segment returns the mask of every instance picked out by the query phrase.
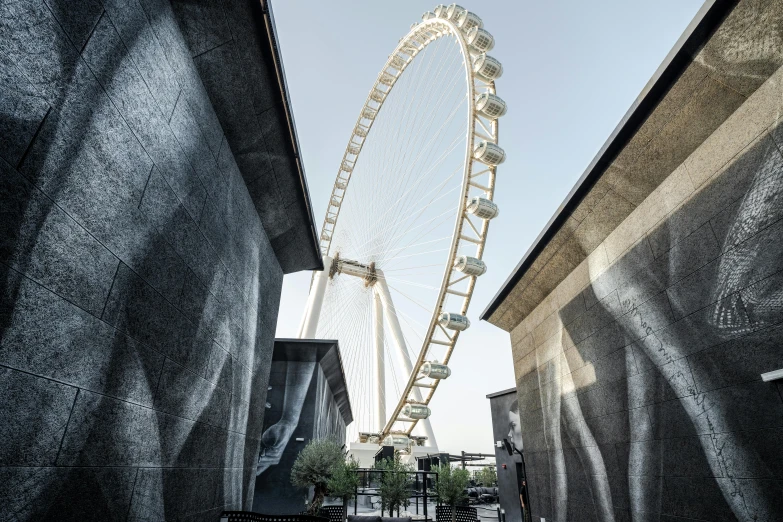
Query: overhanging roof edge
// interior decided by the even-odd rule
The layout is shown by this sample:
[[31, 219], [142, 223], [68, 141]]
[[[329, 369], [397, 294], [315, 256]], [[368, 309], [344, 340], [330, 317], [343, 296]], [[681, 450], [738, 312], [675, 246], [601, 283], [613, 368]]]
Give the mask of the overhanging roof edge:
[[655, 109], [661, 100], [678, 79], [697, 53], [734, 7], [738, 4], [739, 0], [706, 0], [700, 9], [619, 123], [539, 235], [481, 314], [479, 320], [488, 320], [513, 289], [549, 242], [561, 228], [571, 214], [589, 192], [618, 154], [628, 143], [639, 128]]
[[517, 392], [517, 388], [515, 387], [504, 390], [492, 393], [486, 395], [486, 398], [489, 399], [512, 393], [516, 393]]
[[[335, 381], [338, 375], [327, 374], [326, 376], [344, 420], [348, 426], [354, 420], [352, 410], [346, 375], [338, 340], [334, 339], [280, 338], [274, 338], [275, 349], [284, 344], [291, 345], [295, 345], [299, 344], [304, 345], [318, 345], [329, 348], [325, 351], [318, 354], [317, 362], [323, 367], [322, 360], [333, 349], [339, 366], [339, 382]], [[341, 395], [344, 395], [344, 401], [339, 400]]]
[[277, 37], [277, 32], [270, 0], [259, 0], [267, 29], [269, 41], [273, 54], [276, 75], [283, 102], [295, 159], [310, 226], [313, 246], [317, 263], [312, 269], [321, 271], [324, 269], [318, 238], [318, 231], [316, 227], [313, 209], [305, 174], [303, 162], [300, 153], [300, 149], [293, 112], [290, 100], [284, 68]]

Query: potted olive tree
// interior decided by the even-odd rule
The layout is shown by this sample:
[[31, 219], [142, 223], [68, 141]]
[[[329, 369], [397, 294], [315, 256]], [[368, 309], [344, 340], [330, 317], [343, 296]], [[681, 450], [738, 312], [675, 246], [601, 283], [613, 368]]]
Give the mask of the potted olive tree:
[[341, 498], [343, 503], [343, 520], [347, 520], [347, 515], [348, 501], [354, 497], [359, 484], [359, 476], [357, 471], [359, 467], [358, 462], [352, 457], [341, 459], [332, 469], [330, 478], [327, 483], [327, 489], [329, 496]]
[[436, 466], [433, 471], [437, 472], [437, 484], [436, 491], [440, 501], [451, 507], [452, 522], [456, 521], [456, 506], [466, 498], [465, 489], [469, 483], [470, 475], [466, 469], [460, 468], [452, 468], [448, 463]]
[[396, 509], [398, 517], [399, 515], [401, 506], [407, 508], [410, 504], [410, 498], [413, 480], [410, 477], [410, 473], [413, 472], [413, 467], [402, 462], [399, 453], [395, 452], [394, 459], [385, 459], [376, 464], [376, 469], [383, 470], [379, 491], [381, 499], [381, 514], [387, 506], [389, 511], [389, 516], [394, 516], [392, 512]]
[[291, 474], [291, 483], [298, 487], [314, 488], [313, 498], [307, 509], [308, 515], [317, 515], [322, 505], [328, 489], [328, 484], [336, 468], [344, 459], [341, 447], [334, 441], [330, 439], [322, 439], [318, 440], [311, 440], [299, 454], [292, 467]]

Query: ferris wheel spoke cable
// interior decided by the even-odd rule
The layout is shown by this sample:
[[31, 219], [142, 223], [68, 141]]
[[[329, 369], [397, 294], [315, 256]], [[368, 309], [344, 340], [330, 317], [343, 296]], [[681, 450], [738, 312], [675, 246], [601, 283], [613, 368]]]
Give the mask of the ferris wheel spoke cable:
[[[419, 233], [416, 237], [412, 238], [408, 244], [396, 248], [395, 253], [395, 259], [391, 260], [388, 266], [394, 266], [394, 260], [403, 258], [402, 253], [410, 249], [428, 243], [426, 242], [413, 243], [427, 234], [435, 231], [448, 217], [443, 217], [441, 221], [432, 225], [429, 229]], [[447, 239], [451, 239], [452, 235], [432, 241], [441, 241]]]
[[[427, 241], [422, 242], [415, 245], [410, 245], [413, 246], [417, 246], [434, 243], [437, 242], [446, 240], [451, 238], [451, 236], [445, 236], [443, 237], [434, 239]], [[366, 255], [368, 256], [366, 257], [372, 257], [381, 253], [383, 252], [374, 252]], [[401, 250], [405, 248], [408, 248], [408, 245], [401, 247], [397, 250]]]
[[[416, 183], [409, 186], [405, 193], [398, 197], [396, 201], [392, 204], [382, 204], [386, 209], [376, 220], [367, 227], [367, 231], [375, 230], [375, 234], [370, 238], [364, 241], [365, 243], [369, 243], [375, 240], [383, 234], [387, 230], [395, 226], [395, 217], [388, 218], [388, 222], [382, 230], [376, 230], [390, 212], [397, 210], [399, 211], [400, 203], [403, 203], [406, 195], [419, 187], [420, 183]], [[433, 166], [436, 167], [440, 162]], [[410, 205], [410, 201], [406, 203]]]
[[389, 246], [395, 246], [395, 240], [403, 236], [407, 233], [423, 226], [446, 213], [452, 213], [460, 207], [458, 206], [449, 208], [440, 215], [436, 216], [425, 222], [417, 225], [414, 228], [413, 225], [416, 221], [432, 204], [460, 188], [459, 186], [455, 186], [447, 192], [440, 194], [444, 185], [455, 175], [456, 171], [444, 181], [436, 193], [441, 195], [432, 197], [425, 207], [420, 210], [418, 214], [414, 214], [412, 218], [406, 219], [399, 224], [400, 228], [404, 227], [402, 231], [393, 236], [389, 240]]
[[[381, 222], [382, 218], [390, 211], [394, 210], [403, 199], [402, 197], [398, 197], [394, 205], [387, 206], [387, 210], [376, 220], [376, 223]], [[418, 183], [414, 184], [414, 185], [410, 186], [406, 193], [418, 187]], [[389, 220], [389, 224], [386, 226], [393, 226], [394, 222], [394, 218]], [[431, 169], [436, 167], [440, 162], [439, 160]], [[372, 230], [375, 226], [371, 226], [366, 230]], [[380, 234], [376, 233], [374, 238], [370, 239], [371, 241]], [[426, 179], [426, 176], [422, 176], [418, 179]]]
[[[418, 184], [411, 185], [388, 209], [382, 217], [388, 213], [396, 210], [395, 215], [389, 218], [385, 229], [379, 232], [378, 235], [395, 226], [399, 215], [405, 213], [401, 208], [401, 202], [407, 203], [408, 207], [417, 207], [429, 195], [435, 190], [439, 190], [449, 182], [458, 171], [462, 170], [458, 167], [454, 169], [451, 175], [442, 182], [441, 187], [438, 186], [434, 187], [429, 191], [423, 194], [419, 199], [412, 203], [405, 197], [411, 192], [418, 188]], [[450, 144], [449, 149], [429, 170], [432, 170], [439, 165], [446, 156], [458, 143], [459, 138], [455, 138], [454, 142]], [[429, 205], [421, 209], [421, 214], [428, 209]], [[460, 188], [458, 184], [453, 190]], [[407, 219], [413, 221], [414, 216]], [[428, 173], [424, 172], [421, 179]]]
[[[434, 85], [444, 69], [445, 62], [440, 61], [439, 66], [434, 78], [429, 78], [429, 71], [431, 70], [432, 64], [436, 62], [435, 57], [431, 57], [428, 61], [426, 70], [412, 77], [418, 81], [413, 85], [406, 84], [405, 79], [402, 80], [401, 90], [393, 91], [392, 96], [402, 97], [407, 103], [397, 106], [402, 108], [402, 114], [397, 115], [402, 122], [402, 125], [397, 126], [395, 134], [391, 143], [397, 143], [398, 147], [396, 158], [400, 157], [399, 152], [406, 152], [410, 144], [411, 133], [408, 133], [408, 140], [403, 143], [402, 140], [398, 140], [400, 134], [406, 129], [417, 128], [411, 126], [410, 118], [420, 116], [423, 114], [433, 115], [433, 112], [424, 113], [421, 111], [423, 102], [429, 99], [429, 95], [432, 91]], [[421, 94], [418, 96], [411, 96], [407, 91], [408, 90]], [[428, 57], [425, 55], [419, 61], [423, 60]], [[432, 54], [437, 54], [434, 49]], [[422, 90], [422, 84], [424, 84], [424, 90]], [[391, 150], [388, 146], [386, 150]], [[409, 87], [406, 91], [405, 87]]]
[[[481, 259], [489, 221], [498, 213], [492, 201], [496, 168], [506, 155], [497, 144], [497, 118], [505, 113], [505, 103], [495, 95], [494, 80], [502, 71], [500, 63], [482, 53], [490, 49], [493, 41], [476, 16], [454, 5], [425, 15], [422, 23], [414, 25], [389, 56], [368, 95], [350, 139], [333, 188], [319, 241], [328, 271], [314, 278], [312, 303], [321, 302], [321, 325], [316, 311], [303, 319], [302, 331], [338, 339], [344, 351], [349, 392], [357, 403], [351, 433], [368, 430], [384, 437], [392, 433], [410, 434], [422, 431], [435, 443], [427, 406], [433, 392], [423, 395], [417, 385], [433, 387], [450, 373], [447, 363], [459, 336], [445, 332], [469, 327], [466, 315], [476, 280], [487, 269]], [[475, 213], [477, 221], [471, 221], [468, 213]]]
[[[392, 251], [398, 242], [398, 238], [402, 238], [407, 233], [426, 226], [437, 220], [442, 218], [445, 216], [452, 216], [457, 207], [452, 207], [440, 214], [432, 217], [426, 221], [418, 224], [414, 227], [411, 227], [415, 221], [410, 221], [407, 227], [403, 231], [388, 239], [388, 245], [385, 251]], [[405, 225], [404, 221], [401, 225]], [[448, 192], [453, 192], [454, 189]]]
[[[418, 187], [418, 184], [414, 184], [409, 187], [393, 204], [388, 206], [386, 211], [377, 219], [375, 223], [380, 222], [390, 212], [404, 200], [409, 193]], [[389, 219], [388, 222], [387, 227], [393, 227], [395, 224], [393, 219]], [[430, 170], [439, 165], [445, 155], [442, 156], [442, 157]], [[456, 147], [457, 143], [457, 138], [455, 142], [450, 145], [451, 148]], [[430, 193], [426, 193], [418, 202], [419, 202]], [[461, 169], [457, 168], [454, 172], [458, 172]], [[371, 224], [368, 229], [374, 227]], [[367, 242], [372, 242], [372, 237], [369, 241]], [[421, 179], [425, 178], [423, 175]], [[450, 177], [446, 179], [451, 179], [451, 175]]]
[[[441, 125], [435, 132], [431, 132], [432, 126], [435, 122], [435, 118], [430, 118], [426, 125], [422, 122], [412, 126], [417, 130], [413, 133], [409, 133], [407, 140], [399, 156], [399, 162], [393, 165], [394, 170], [399, 169], [409, 158], [411, 147], [411, 142], [416, 142], [423, 136], [432, 135], [429, 140], [425, 142], [411, 162], [407, 175], [409, 176], [413, 175], [415, 171], [414, 167], [422, 157], [426, 157], [425, 153], [430, 151], [436, 138], [444, 133], [442, 132], [452, 120], [458, 109], [464, 100], [464, 98], [455, 101], [449, 115]], [[455, 84], [445, 95], [436, 101], [436, 105], [432, 109], [431, 114], [436, 114], [457, 84]]]
[[[394, 221], [390, 219], [385, 228], [378, 232], [376, 235], [382, 234], [386, 232], [390, 229], [395, 227], [396, 223], [394, 223]], [[458, 171], [460, 169], [455, 169], [449, 177], [445, 181], [444, 179], [444, 184], [448, 182]], [[417, 202], [418, 203], [419, 203], [428, 195], [435, 189], [432, 189], [432, 190], [421, 197]], [[373, 238], [365, 243], [359, 246], [361, 247], [365, 247], [366, 243], [368, 243], [372, 241], [375, 237], [375, 235]], [[415, 187], [411, 187], [411, 189], [409, 190], [411, 190]], [[402, 196], [407, 195], [407, 193]]]
[[[385, 230], [387, 237], [387, 241], [383, 248], [371, 252], [368, 248], [373, 245], [367, 245], [368, 249], [357, 253], [359, 257], [375, 256], [379, 256], [395, 251], [390, 242], [394, 239], [396, 244], [405, 236], [404, 231], [391, 237], [388, 237], [388, 233], [395, 227], [392, 227]], [[445, 211], [442, 213], [432, 217], [425, 222], [421, 223], [415, 227], [409, 229], [409, 231], [426, 226], [439, 219], [443, 218], [444, 214], [449, 211]], [[450, 210], [453, 214], [455, 207], [452, 207]], [[414, 222], [412, 222], [408, 224], [409, 228]]]
[[[418, 138], [424, 130], [429, 130], [436, 114], [436, 111], [425, 111], [424, 113], [432, 116], [430, 119], [430, 125], [426, 126], [420, 123], [413, 125], [411, 121], [397, 127], [398, 129], [413, 128], [418, 132], [408, 133], [408, 138], [404, 142], [400, 141], [393, 157], [396, 161], [392, 162], [391, 171], [393, 174], [399, 171], [407, 158], [408, 154], [411, 149], [411, 141]], [[421, 104], [425, 101], [425, 96], [408, 96], [409, 101], [417, 100], [419, 104], [414, 111], [409, 111], [410, 107], [406, 107], [406, 113], [417, 115], [421, 114]], [[409, 178], [414, 172], [415, 161], [407, 170], [403, 178], [403, 182], [397, 186], [404, 187], [409, 182]], [[427, 83], [431, 89], [436, 82], [431, 81]], [[425, 147], [420, 148], [419, 155], [427, 148]], [[447, 98], [444, 96], [440, 98], [441, 102]], [[419, 180], [427, 178], [424, 176], [419, 176]], [[380, 191], [381, 195], [387, 191]]]
[[[389, 143], [399, 143], [399, 134], [404, 129], [409, 128], [405, 121], [403, 124], [389, 125], [384, 125], [384, 130], [388, 135], [389, 129], [394, 131], [393, 136], [380, 136], [374, 143], [387, 145], [375, 155], [371, 156], [371, 160], [377, 158], [375, 161], [381, 164], [370, 164], [371, 169], [376, 169], [380, 166], [386, 166], [390, 165], [389, 155], [391, 154], [391, 147], [388, 146]], [[387, 104], [382, 107], [378, 117], [380, 120], [377, 124], [382, 124], [387, 121], [394, 122], [398, 122], [406, 116], [411, 105], [418, 98], [414, 96], [406, 96], [402, 99], [409, 101], [405, 104], [398, 104], [392, 107], [397, 109], [396, 113], [389, 118], [385, 118], [383, 111]], [[372, 190], [371, 209], [374, 205], [378, 194], [387, 194], [389, 180], [382, 177], [381, 182], [380, 190]], [[426, 74], [419, 74], [414, 77], [418, 80], [414, 88], [418, 90]], [[399, 91], [392, 91], [391, 96], [405, 96]], [[399, 149], [393, 158], [400, 158]], [[427, 72], [433, 63], [431, 60], [428, 64]], [[414, 62], [414, 65], [420, 65], [421, 62]], [[394, 174], [394, 168], [389, 170]]]
[[[440, 132], [447, 124], [451, 122], [453, 118], [456, 114], [460, 104], [456, 103], [454, 108], [438, 130], [421, 148], [418, 153], [413, 159], [411, 165], [405, 169], [407, 172], [400, 187], [406, 186], [409, 181], [409, 177], [416, 171], [415, 166], [421, 158], [424, 158], [436, 139], [440, 136], [442, 140], [445, 133]], [[446, 153], [442, 154], [438, 161], [430, 168], [433, 169], [439, 165], [441, 161], [445, 160], [453, 149], [449, 149]], [[417, 180], [417, 184], [429, 178], [421, 173]], [[418, 127], [419, 131], [416, 135], [417, 139], [426, 128], [422, 125]], [[400, 170], [400, 165], [395, 165], [394, 170]], [[407, 160], [407, 152], [402, 156]], [[398, 202], [402, 200], [402, 198], [398, 198]], [[429, 126], [425, 130], [429, 131]]]
[[[353, 342], [356, 330], [354, 328], [361, 319], [361, 313], [364, 308], [360, 298], [362, 294], [359, 288], [355, 288], [349, 298], [343, 297], [344, 293], [338, 290], [332, 295], [338, 295], [342, 298], [337, 303], [348, 303], [349, 308], [345, 314], [332, 316], [330, 321], [325, 325], [327, 333], [344, 331], [341, 326], [346, 323], [351, 327], [344, 330], [351, 333], [351, 336], [342, 340], [346, 349], [349, 350], [349, 356], [354, 356], [355, 348], [357, 345]], [[356, 366], [349, 365], [349, 371]]]
[[420, 288], [423, 288], [431, 290], [439, 290], [439, 287], [428, 285], [424, 285], [424, 284], [406, 280], [398, 278], [389, 278], [388, 276], [383, 278], [388, 282], [391, 281], [397, 283], [405, 284], [413, 286]]
[[[427, 242], [413, 243], [420, 238], [431, 232], [435, 231], [447, 218], [448, 217], [443, 217], [439, 222], [434, 224], [427, 230], [422, 232], [418, 235], [412, 239], [411, 239], [409, 243], [401, 247], [396, 248], [396, 254], [400, 254], [411, 248], [424, 244]], [[442, 239], [451, 239], [452, 236], [448, 236]], [[394, 261], [392, 260], [389, 266], [393, 266]], [[398, 259], [405, 256], [400, 256], [396, 258]], [[435, 241], [440, 241], [438, 240], [432, 240]]]
[[417, 333], [417, 330], [413, 328], [413, 327], [406, 318], [406, 314], [401, 314], [398, 316], [402, 319], [402, 323], [406, 325], [409, 328], [405, 330], [403, 334], [406, 339], [405, 343], [406, 347], [407, 356], [410, 360], [414, 360], [417, 358], [418, 354], [413, 351], [410, 347], [413, 343], [408, 342], [407, 338], [406, 331], [412, 333], [419, 341], [423, 340], [423, 336]]
[[[392, 164], [392, 172], [402, 170], [402, 166], [407, 164], [410, 159], [413, 148], [411, 144], [420, 140], [422, 136], [430, 135], [432, 127], [436, 120], [436, 116], [440, 107], [447, 96], [443, 96], [437, 104], [426, 113], [432, 116], [426, 122], [414, 120], [406, 125], [414, 130], [414, 132], [409, 132], [405, 141], [400, 143], [398, 149], [395, 154]], [[416, 155], [405, 170], [407, 171], [400, 186], [404, 186], [416, 172], [415, 168], [419, 160], [432, 144], [435, 137], [437, 137], [450, 121], [448, 118], [435, 133], [432, 133], [432, 137], [420, 147]], [[415, 114], [419, 114], [421, 107], [419, 106], [416, 110]], [[423, 176], [419, 176], [419, 179], [427, 179]], [[420, 106], [424, 99], [420, 99]], [[437, 82], [432, 82], [431, 86]]]

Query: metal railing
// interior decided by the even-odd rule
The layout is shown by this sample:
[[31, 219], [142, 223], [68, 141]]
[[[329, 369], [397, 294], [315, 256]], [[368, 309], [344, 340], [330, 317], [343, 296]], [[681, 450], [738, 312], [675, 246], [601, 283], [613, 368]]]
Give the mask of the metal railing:
[[[438, 473], [431, 471], [411, 471], [406, 473], [408, 476], [413, 475], [411, 491], [409, 499], [415, 499], [415, 511], [418, 516], [420, 499], [422, 499], [423, 513], [425, 521], [430, 521], [427, 504], [428, 500], [434, 498], [440, 504], [439, 498], [437, 494]], [[358, 500], [359, 496], [375, 496], [380, 497], [379, 490], [381, 479], [384, 473], [393, 472], [393, 470], [387, 470], [368, 468], [361, 468], [357, 470], [360, 481], [360, 486], [356, 488], [354, 503], [354, 515], [358, 514]], [[384, 508], [382, 504], [381, 508], [382, 512]]]

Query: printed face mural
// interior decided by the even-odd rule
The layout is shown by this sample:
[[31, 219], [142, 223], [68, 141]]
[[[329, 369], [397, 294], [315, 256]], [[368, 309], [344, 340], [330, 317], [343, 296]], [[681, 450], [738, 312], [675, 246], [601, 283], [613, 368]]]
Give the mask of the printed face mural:
[[498, 479], [498, 493], [501, 508], [505, 511], [506, 522], [519, 522], [523, 520], [519, 496], [521, 484], [521, 468], [522, 458], [520, 454], [523, 448], [519, 411], [516, 390], [512, 390], [507, 393], [495, 395], [490, 395], [490, 405], [492, 416], [494, 442], [508, 440], [514, 449], [513, 455], [509, 455], [505, 447], [495, 448]]
[[[571, 268], [585, 257], [555, 254], [563, 274], [579, 275], [566, 282], [542, 300], [529, 296], [539, 290], [535, 277], [518, 305], [537, 322], [514, 331], [521, 431], [533, 519], [561, 522], [573, 520], [624, 521], [783, 521], [783, 384], [761, 382], [760, 374], [783, 367], [783, 68], [783, 3], [741, 2], [699, 52], [690, 66], [597, 183], [604, 186], [589, 196], [627, 206], [603, 243], [575, 232], [557, 247], [568, 253], [584, 247], [588, 269], [581, 273]], [[615, 238], [621, 232], [638, 239], [633, 246]], [[530, 311], [522, 301], [528, 297], [540, 307]], [[608, 217], [607, 204], [592, 216]], [[578, 247], [568, 251], [571, 238]]]
[[223, 508], [247, 509], [252, 501], [254, 461], [258, 451], [282, 272], [172, 9], [168, 1], [116, 2], [27, 1], [3, 3], [0, 10], [0, 414], [0, 520], [174, 520], [196, 515], [216, 519]]
[[[257, 475], [260, 475], [271, 466], [278, 465], [284, 451], [290, 440], [291, 436], [298, 425], [304, 403], [316, 366], [316, 362], [288, 362], [284, 384], [281, 389], [283, 398], [281, 414], [278, 420], [265, 427], [262, 437], [261, 453], [258, 460]], [[276, 368], [281, 363], [273, 363], [273, 372]]]
[[508, 424], [509, 426], [508, 439], [515, 451], [522, 452], [523, 446], [519, 413], [518, 402], [515, 398], [508, 409]]

